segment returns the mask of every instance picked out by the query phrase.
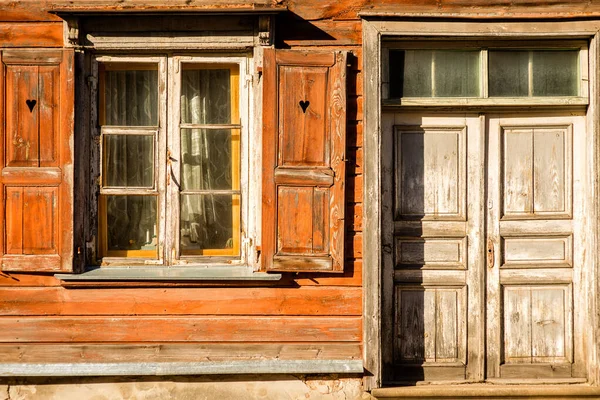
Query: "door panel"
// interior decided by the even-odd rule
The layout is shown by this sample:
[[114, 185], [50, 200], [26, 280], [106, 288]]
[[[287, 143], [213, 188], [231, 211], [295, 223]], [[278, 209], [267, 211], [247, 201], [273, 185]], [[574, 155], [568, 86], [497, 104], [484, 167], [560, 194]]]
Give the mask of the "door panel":
[[393, 165], [393, 178], [384, 176], [384, 198], [388, 192], [389, 214], [394, 223], [384, 222], [384, 232], [388, 232], [393, 250], [390, 256], [384, 255], [388, 280], [383, 283], [390, 296], [388, 307], [393, 322], [382, 322], [392, 332], [388, 344], [391, 355], [384, 355], [387, 383], [426, 380], [482, 380], [488, 378], [529, 379], [584, 377], [583, 330], [585, 318], [578, 307], [585, 302], [583, 280], [586, 206], [584, 200], [586, 174], [585, 117], [574, 114], [567, 116], [554, 114], [514, 117], [398, 113], [382, 118], [391, 138], [384, 145], [390, 150], [389, 165]]
[[477, 266], [482, 254], [481, 239], [483, 235], [481, 201], [483, 182], [482, 120], [477, 116], [452, 116], [397, 114], [393, 131], [393, 147], [394, 171], [393, 190], [394, 208], [393, 239], [394, 253], [393, 289], [394, 327], [390, 381], [460, 379], [478, 379], [482, 364], [481, 334], [480, 288], [478, 275], [482, 272]]
[[[573, 153], [584, 155], [585, 126], [583, 117], [544, 116], [516, 118], [490, 117], [488, 121], [488, 202], [487, 223], [488, 259], [487, 280], [487, 377], [510, 378], [571, 377], [573, 359], [582, 357], [574, 352], [578, 336], [573, 323], [573, 291], [577, 289], [573, 274], [581, 268], [581, 238], [583, 234], [581, 190], [577, 190], [576, 182], [583, 184], [585, 172], [582, 160], [573, 161]], [[575, 216], [573, 210], [580, 210]]]

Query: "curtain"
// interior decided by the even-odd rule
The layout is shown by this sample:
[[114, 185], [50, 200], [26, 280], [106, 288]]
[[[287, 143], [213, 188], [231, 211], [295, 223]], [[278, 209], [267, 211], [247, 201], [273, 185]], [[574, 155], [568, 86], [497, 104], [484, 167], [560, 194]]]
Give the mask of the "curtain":
[[[215, 194], [205, 191], [232, 190], [232, 146], [230, 129], [181, 129], [181, 194], [180, 233], [182, 250], [215, 249], [223, 249], [231, 246], [232, 230], [232, 194]], [[182, 87], [180, 103], [182, 123], [219, 125], [231, 123], [230, 69], [184, 69], [182, 75]], [[188, 192], [202, 190], [202, 194]]]
[[[138, 126], [157, 126], [158, 118], [158, 74], [156, 70], [128, 70], [126, 71], [107, 71], [104, 76], [105, 80], [105, 125], [133, 127]], [[154, 183], [154, 135], [120, 134], [118, 135], [105, 135], [103, 144], [104, 172], [105, 186], [122, 188], [141, 187], [152, 188]], [[106, 200], [107, 214], [108, 250], [133, 250], [156, 246], [157, 202], [155, 196], [108, 195]]]

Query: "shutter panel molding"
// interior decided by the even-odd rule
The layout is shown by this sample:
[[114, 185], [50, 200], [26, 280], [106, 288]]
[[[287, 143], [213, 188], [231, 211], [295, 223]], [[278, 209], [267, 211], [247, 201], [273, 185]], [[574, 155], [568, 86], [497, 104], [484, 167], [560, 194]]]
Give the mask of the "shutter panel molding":
[[73, 113], [74, 103], [73, 68], [74, 52], [69, 49], [11, 49], [0, 51], [0, 122], [0, 155], [0, 203], [3, 207], [0, 213], [0, 266], [3, 271], [73, 272], [73, 242]]
[[262, 236], [261, 256], [263, 268], [268, 271], [311, 272], [344, 272], [345, 155], [346, 148], [346, 52], [307, 52], [301, 51], [265, 49], [263, 68], [263, 183]]

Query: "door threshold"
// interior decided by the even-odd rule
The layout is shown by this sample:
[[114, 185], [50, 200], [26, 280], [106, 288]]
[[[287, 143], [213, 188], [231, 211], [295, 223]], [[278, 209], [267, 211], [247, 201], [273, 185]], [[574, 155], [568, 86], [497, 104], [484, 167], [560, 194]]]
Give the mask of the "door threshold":
[[372, 390], [371, 395], [376, 399], [429, 399], [450, 398], [454, 399], [485, 398], [496, 398], [507, 397], [516, 399], [525, 398], [561, 399], [566, 398], [600, 398], [600, 387], [595, 387], [580, 383], [573, 382], [537, 384], [512, 384], [496, 380], [495, 382], [479, 383], [445, 384], [429, 384], [413, 386], [380, 388]]

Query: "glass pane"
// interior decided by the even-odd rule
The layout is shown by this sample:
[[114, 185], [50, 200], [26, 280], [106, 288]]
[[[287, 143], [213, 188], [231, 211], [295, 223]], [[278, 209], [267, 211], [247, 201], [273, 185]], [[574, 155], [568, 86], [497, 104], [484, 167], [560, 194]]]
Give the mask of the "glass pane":
[[[407, 50], [405, 51], [390, 51], [390, 93], [392, 98], [405, 97], [480, 97], [479, 60], [479, 51], [449, 50]], [[400, 85], [399, 76], [402, 81]]]
[[194, 66], [185, 66], [182, 72], [181, 101], [181, 123], [206, 124], [228, 124], [232, 122], [231, 86], [231, 72], [229, 68], [219, 69], [192, 69]]
[[137, 70], [132, 68], [131, 70], [108, 70], [104, 72], [104, 108], [101, 112], [104, 125], [131, 126], [157, 126], [158, 116], [158, 73], [157, 69], [149, 70]]
[[103, 174], [104, 178], [104, 186], [111, 187], [153, 187], [154, 181], [154, 135], [105, 135], [103, 152], [104, 164]]
[[534, 51], [532, 56], [533, 74], [533, 96], [574, 96], [578, 95], [578, 56], [579, 52], [575, 50], [559, 51]]
[[156, 196], [106, 196], [107, 239], [108, 251], [123, 250], [156, 250], [158, 230], [157, 229], [157, 200]]
[[183, 190], [230, 190], [239, 188], [239, 143], [239, 129], [220, 129], [216, 130], [196, 129], [181, 129], [181, 186]]
[[434, 82], [433, 97], [476, 97], [480, 96], [479, 83], [479, 51], [435, 51], [433, 60], [434, 78]]
[[408, 50], [406, 51], [390, 51], [390, 86], [392, 98], [411, 97], [432, 97], [432, 92], [431, 67], [432, 61], [432, 51], [426, 50]]
[[489, 88], [489, 97], [517, 97], [528, 96], [528, 77], [529, 51], [513, 51], [496, 50], [488, 52]]
[[239, 195], [225, 194], [214, 195], [210, 194], [193, 195], [181, 194], [180, 248], [182, 254], [200, 254], [211, 255], [205, 250], [222, 250], [212, 253], [216, 255], [237, 255], [239, 251], [239, 230], [240, 206]]

